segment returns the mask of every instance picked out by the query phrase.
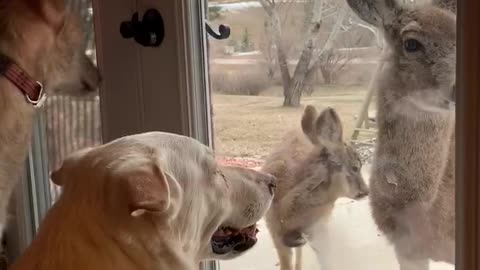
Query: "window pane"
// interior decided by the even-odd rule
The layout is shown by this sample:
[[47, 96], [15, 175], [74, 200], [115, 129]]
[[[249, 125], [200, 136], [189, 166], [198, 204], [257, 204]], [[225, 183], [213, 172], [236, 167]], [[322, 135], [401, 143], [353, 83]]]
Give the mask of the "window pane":
[[[360, 19], [344, 1], [318, 0], [296, 1], [224, 1], [208, 1], [208, 20], [214, 30], [221, 24], [231, 26], [231, 36], [224, 41], [209, 37], [209, 65], [212, 96], [215, 149], [221, 163], [260, 169], [276, 174], [279, 181], [274, 205], [267, 215], [278, 232], [276, 247], [264, 218], [259, 223], [258, 243], [247, 253], [236, 259], [219, 263], [221, 268], [236, 270], [267, 270], [280, 269], [280, 260], [276, 249], [282, 249], [284, 269], [294, 269], [296, 263], [307, 269], [337, 270], [356, 269], [398, 269], [398, 263], [394, 249], [372, 216], [371, 195], [362, 198], [370, 181], [375, 147], [379, 133], [376, 104], [379, 103], [376, 83], [384, 66], [380, 60], [386, 45], [381, 31]], [[439, 270], [455, 269], [451, 264], [430, 261], [430, 269]], [[306, 171], [319, 182], [315, 186], [302, 188], [302, 181], [308, 181]], [[298, 249], [287, 248], [284, 243], [299, 244], [303, 244], [301, 260], [297, 261]], [[408, 0], [403, 5], [418, 5], [422, 0]], [[397, 154], [393, 153], [386, 162], [396, 164]], [[340, 120], [328, 113], [327, 107], [333, 108]], [[311, 110], [304, 111], [309, 104], [318, 110], [315, 116]], [[444, 186], [447, 194], [454, 194], [454, 187]], [[417, 269], [429, 261], [415, 261]], [[451, 250], [444, 249], [438, 251], [453, 255], [453, 245]], [[452, 199], [446, 208], [455, 209]], [[303, 113], [312, 117], [301, 121]], [[418, 136], [428, 140], [427, 132]], [[296, 221], [284, 221], [289, 218], [296, 216]], [[343, 136], [343, 142], [336, 140], [336, 136]], [[450, 106], [444, 112], [454, 113]], [[418, 216], [408, 216], [414, 220]], [[419, 168], [407, 168], [412, 171]], [[445, 139], [448, 146], [450, 139]]]
[[[98, 91], [85, 91], [85, 88], [78, 91], [71, 90], [67, 87], [59, 89], [49, 96], [45, 105], [44, 116], [46, 124], [46, 136], [48, 151], [48, 155], [49, 173], [60, 166], [63, 159], [71, 153], [82, 148], [98, 145], [102, 142], [99, 98]], [[69, 0], [67, 3], [71, 11], [79, 15], [84, 31], [83, 49], [85, 50], [85, 54], [96, 64], [96, 55], [94, 34], [93, 27], [93, 15], [92, 4], [90, 0]], [[56, 200], [60, 193], [60, 188], [51, 182], [51, 190], [52, 202]]]

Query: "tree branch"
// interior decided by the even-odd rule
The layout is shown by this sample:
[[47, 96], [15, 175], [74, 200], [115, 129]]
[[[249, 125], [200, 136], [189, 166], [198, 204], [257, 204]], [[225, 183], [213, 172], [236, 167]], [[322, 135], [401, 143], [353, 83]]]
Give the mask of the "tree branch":
[[271, 0], [272, 2], [265, 0], [259, 0], [259, 1], [266, 12], [271, 22], [272, 30], [273, 41], [275, 45], [277, 53], [278, 63], [282, 78], [283, 85], [289, 85], [291, 80], [290, 71], [288, 65], [288, 60], [285, 48], [282, 41], [282, 34], [281, 23], [280, 18], [276, 9], [275, 6], [274, 0]]
[[331, 49], [333, 42], [336, 38], [338, 33], [341, 28], [343, 21], [346, 16], [348, 10], [344, 3], [342, 5], [339, 12], [338, 17], [331, 32], [330, 33], [328, 38], [324, 45], [318, 54], [311, 59], [315, 59], [315, 60], [311, 65], [309, 69], [314, 69], [318, 68], [319, 63], [321, 60], [322, 54], [327, 50]]
[[271, 16], [275, 8], [275, 5], [274, 0], [270, 1], [266, 0], [258, 0], [267, 14], [270, 16]]
[[350, 23], [359, 27], [366, 29], [372, 33], [375, 37], [377, 45], [380, 49], [383, 49], [384, 45], [384, 42], [379, 30], [372, 26], [350, 19]]

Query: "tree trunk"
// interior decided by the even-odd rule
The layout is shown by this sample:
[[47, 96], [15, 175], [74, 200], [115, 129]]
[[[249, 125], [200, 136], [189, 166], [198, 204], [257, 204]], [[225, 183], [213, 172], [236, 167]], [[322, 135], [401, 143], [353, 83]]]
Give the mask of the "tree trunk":
[[304, 85], [303, 81], [300, 81], [292, 80], [291, 83], [288, 88], [288, 91], [286, 91], [283, 106], [286, 107], [296, 107], [300, 106], [300, 102], [303, 91], [303, 87]]
[[291, 84], [291, 78], [290, 71], [288, 65], [288, 59], [287, 55], [282, 39], [281, 21], [277, 13], [273, 12], [271, 15], [273, 31], [273, 39], [275, 43], [276, 51], [277, 61], [279, 68], [282, 81], [282, 84], [284, 88], [284, 95], [286, 95], [288, 90], [287, 91], [287, 86]]
[[275, 67], [270, 64], [268, 64], [267, 73], [267, 75], [268, 79], [273, 80], [275, 76]]
[[324, 83], [328, 85], [332, 84], [332, 73], [330, 69], [326, 67], [320, 67], [320, 69], [322, 74], [323, 80], [324, 78]]
[[275, 9], [276, 5], [275, 1], [259, 0], [259, 1], [266, 12], [271, 22], [273, 39], [276, 46], [277, 59], [282, 80], [284, 95], [284, 101], [283, 106], [290, 107], [296, 107], [300, 105], [300, 100], [309, 74], [316, 69], [316, 62], [312, 63], [312, 59], [318, 59], [322, 54], [325, 49], [329, 49], [332, 45], [333, 40], [340, 29], [347, 12], [347, 7], [340, 7], [338, 18], [333, 30], [318, 56], [313, 55], [318, 35], [320, 31], [325, 0], [308, 0], [307, 15], [306, 24], [308, 21], [308, 31], [305, 36], [304, 45], [294, 72], [290, 76], [287, 53], [283, 45], [281, 23], [279, 15]]
[[306, 41], [302, 52], [300, 56], [292, 78], [289, 84], [284, 84], [284, 102], [283, 106], [296, 107], [300, 105], [300, 101], [303, 90], [304, 83], [307, 79], [307, 75], [309, 72], [309, 66], [312, 58], [314, 47], [314, 40], [321, 27], [321, 23], [312, 23], [311, 29], [308, 37]]
[[288, 66], [288, 61], [285, 53], [281, 47], [277, 46], [281, 48], [277, 48], [278, 66], [279, 64], [280, 74], [282, 79], [282, 83], [284, 90], [284, 95], [287, 95], [288, 89], [287, 91], [287, 87], [291, 84], [291, 80], [290, 73]]
[[303, 85], [303, 95], [311, 96], [313, 94], [314, 90], [314, 84], [316, 84], [317, 78], [317, 72], [314, 70], [312, 70], [308, 72], [307, 73], [304, 84]]

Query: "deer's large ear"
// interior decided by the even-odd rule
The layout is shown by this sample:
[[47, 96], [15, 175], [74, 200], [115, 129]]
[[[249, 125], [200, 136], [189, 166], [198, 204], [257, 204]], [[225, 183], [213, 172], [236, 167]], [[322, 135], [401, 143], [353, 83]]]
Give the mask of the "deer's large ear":
[[44, 21], [58, 31], [61, 29], [64, 24], [65, 20], [65, 4], [64, 0], [19, 0], [25, 2], [26, 6], [31, 9], [32, 12], [39, 15]]
[[352, 10], [356, 13], [359, 18], [368, 23], [380, 28], [392, 21], [392, 19], [397, 12], [399, 12], [400, 8], [399, 4], [394, 0], [347, 0], [348, 5], [350, 6]]
[[304, 111], [301, 121], [301, 126], [304, 133], [310, 140], [312, 143], [316, 144], [318, 143], [318, 139], [316, 133], [314, 125], [315, 119], [317, 118], [318, 114], [317, 110], [311, 105], [307, 105]]
[[454, 13], [456, 13], [457, 7], [457, 0], [433, 0], [432, 3], [432, 4], [436, 6], [450, 11]]
[[124, 189], [126, 197], [125, 200], [128, 204], [128, 209], [131, 216], [136, 217], [142, 216], [146, 214], [161, 214], [167, 211], [170, 207], [170, 187], [168, 181], [167, 175], [161, 170], [157, 164], [151, 163], [150, 166], [144, 167], [139, 167], [138, 169], [132, 168], [132, 170], [122, 172], [121, 174], [117, 173], [116, 175], [121, 178], [121, 184]]
[[334, 109], [329, 107], [323, 111], [317, 119], [315, 125], [316, 129], [316, 133], [319, 138], [330, 141], [335, 143], [342, 142], [343, 138], [343, 129], [342, 124], [338, 115]]

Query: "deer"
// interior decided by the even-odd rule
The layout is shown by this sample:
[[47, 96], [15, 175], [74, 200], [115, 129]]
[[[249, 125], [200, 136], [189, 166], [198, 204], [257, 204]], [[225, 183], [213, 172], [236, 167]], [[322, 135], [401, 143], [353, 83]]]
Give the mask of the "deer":
[[387, 44], [383, 68], [377, 79], [377, 112], [378, 134], [374, 155], [370, 183], [370, 204], [373, 218], [377, 226], [393, 246], [401, 270], [428, 270], [430, 260], [455, 264], [455, 101], [456, 31], [456, 15], [444, 6], [447, 1], [438, 1], [429, 4], [404, 6], [393, 0], [347, 0], [348, 4], [358, 17], [382, 31]]
[[[338, 198], [344, 197], [357, 200], [367, 197], [369, 190], [361, 174], [362, 161], [354, 148], [343, 141], [343, 128], [342, 123], [336, 111], [331, 108], [326, 108], [319, 114], [314, 106], [308, 105], [305, 109], [301, 121], [301, 130], [297, 129], [287, 132], [280, 145], [275, 148], [262, 166], [261, 171], [273, 175], [277, 180], [277, 186], [272, 205], [266, 215], [265, 219], [279, 257], [281, 270], [293, 270], [293, 249], [296, 253], [295, 270], [302, 270], [302, 248], [313, 234], [313, 226], [323, 221], [327, 221], [331, 215]], [[324, 267], [330, 264], [324, 254], [317, 254], [318, 261]]]

